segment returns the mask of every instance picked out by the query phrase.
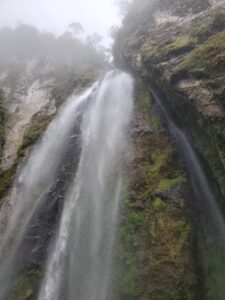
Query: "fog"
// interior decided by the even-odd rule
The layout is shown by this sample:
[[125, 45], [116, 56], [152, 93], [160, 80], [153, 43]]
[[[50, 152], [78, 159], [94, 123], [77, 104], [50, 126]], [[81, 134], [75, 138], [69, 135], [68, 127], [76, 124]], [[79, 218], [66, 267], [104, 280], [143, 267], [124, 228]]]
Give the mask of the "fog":
[[63, 33], [71, 22], [80, 22], [85, 30], [86, 34], [91, 34], [96, 32], [104, 37], [104, 44], [109, 44], [109, 31], [111, 26], [119, 24], [120, 20], [118, 12], [118, 9], [115, 4], [115, 0], [37, 0], [0, 0], [0, 27], [8, 25], [15, 27], [19, 22], [35, 26], [40, 30], [50, 31], [58, 35]]
[[0, 66], [4, 65], [16, 59], [16, 60], [37, 58], [47, 60], [62, 65], [76, 65], [88, 64], [101, 66], [103, 62], [111, 59], [110, 49], [112, 42], [110, 35], [111, 28], [120, 24], [120, 18], [119, 9], [117, 5], [119, 0], [38, 0], [0, 0]]

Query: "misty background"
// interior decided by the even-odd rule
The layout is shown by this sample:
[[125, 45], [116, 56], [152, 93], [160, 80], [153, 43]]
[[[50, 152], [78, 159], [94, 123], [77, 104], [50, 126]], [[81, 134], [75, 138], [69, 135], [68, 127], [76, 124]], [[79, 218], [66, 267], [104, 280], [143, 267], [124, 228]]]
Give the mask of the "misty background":
[[0, 66], [3, 67], [11, 62], [15, 63], [16, 60], [32, 59], [47, 61], [58, 66], [76, 66], [85, 64], [100, 68], [106, 63], [112, 60], [112, 55], [111, 51], [113, 41], [112, 37], [114, 33], [120, 25], [122, 16], [122, 11], [130, 0], [85, 0], [81, 1], [75, 0], [16, 0], [0, 0]]
[[109, 45], [109, 33], [111, 26], [120, 24], [120, 16], [118, 12], [117, 1], [115, 0], [38, 0], [40, 1], [32, 0], [0, 0], [0, 27], [6, 26], [10, 26], [14, 27], [20, 23], [32, 25], [42, 31], [49, 31], [57, 35], [61, 35], [66, 31], [69, 24], [75, 22], [81, 23], [87, 35], [90, 35], [96, 32], [104, 37], [104, 43]]

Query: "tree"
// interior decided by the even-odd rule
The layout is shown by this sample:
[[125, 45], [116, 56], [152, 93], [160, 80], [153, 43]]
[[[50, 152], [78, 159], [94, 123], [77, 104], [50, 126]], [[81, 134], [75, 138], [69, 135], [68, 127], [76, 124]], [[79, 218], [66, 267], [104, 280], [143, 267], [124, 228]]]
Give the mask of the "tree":
[[71, 23], [68, 27], [69, 27], [69, 28], [72, 32], [74, 36], [80, 35], [80, 34], [84, 33], [84, 31], [83, 27], [80, 23], [76, 22]]
[[93, 34], [88, 36], [87, 39], [87, 44], [88, 44], [95, 48], [96, 49], [98, 49], [99, 48], [101, 43], [103, 39], [103, 37], [97, 33], [93, 33]]

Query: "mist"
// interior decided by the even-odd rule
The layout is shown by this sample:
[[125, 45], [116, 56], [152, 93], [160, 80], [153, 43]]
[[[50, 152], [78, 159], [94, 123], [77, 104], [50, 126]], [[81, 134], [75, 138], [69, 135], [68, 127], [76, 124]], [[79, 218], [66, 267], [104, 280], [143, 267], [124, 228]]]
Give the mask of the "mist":
[[95, 32], [103, 36], [106, 44], [109, 44], [108, 34], [111, 26], [117, 24], [119, 24], [120, 20], [117, 7], [114, 0], [86, 0], [82, 1], [76, 0], [47, 0], [49, 1], [42, 0], [38, 1], [32, 0], [22, 0], [18, 1], [14, 0], [0, 0], [0, 27], [5, 26], [11, 26], [15, 27], [18, 23], [23, 23], [35, 26], [40, 30], [49, 31], [57, 35], [61, 34], [66, 30], [68, 25], [73, 22], [77, 22], [81, 23], [87, 35], [93, 34]]

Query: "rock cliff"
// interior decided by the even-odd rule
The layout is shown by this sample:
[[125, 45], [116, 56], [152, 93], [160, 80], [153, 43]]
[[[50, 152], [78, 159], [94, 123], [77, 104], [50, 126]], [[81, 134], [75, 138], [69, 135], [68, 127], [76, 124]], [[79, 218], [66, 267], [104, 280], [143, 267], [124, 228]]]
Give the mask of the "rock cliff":
[[[225, 130], [224, 82], [225, 20], [225, 1], [170, 1], [162, 0], [152, 1], [134, 1], [130, 6], [120, 29], [117, 33], [114, 48], [115, 63], [132, 73], [142, 85], [138, 84], [137, 91], [141, 90], [136, 100], [139, 108], [136, 117], [134, 146], [136, 157], [130, 171], [131, 179], [128, 196], [130, 207], [124, 210], [125, 228], [130, 221], [137, 225], [128, 228], [132, 233], [129, 241], [124, 237], [125, 249], [132, 249], [131, 243], [134, 243], [132, 256], [124, 261], [126, 273], [123, 278], [127, 285], [123, 285], [122, 291], [129, 294], [122, 299], [223, 299], [224, 290], [221, 284], [224, 262], [222, 246], [216, 245], [216, 234], [210, 234], [207, 225], [210, 221], [203, 207], [199, 207], [193, 189], [201, 194], [200, 188], [196, 186], [195, 178], [190, 175], [191, 163], [186, 161], [186, 168], [184, 165], [185, 159], [179, 151], [179, 146], [166, 119], [172, 120], [172, 125], [179, 129], [179, 135], [184, 134], [194, 149], [186, 148], [183, 152], [194, 151], [207, 179], [207, 186], [212, 190], [221, 214], [224, 214], [225, 203], [224, 199], [225, 195]], [[151, 126], [146, 125], [144, 115], [140, 113], [140, 108], [143, 104], [143, 91], [149, 117]], [[158, 111], [161, 118], [155, 119]], [[157, 103], [156, 98], [160, 99], [161, 104]], [[203, 215], [204, 225], [200, 221]], [[199, 198], [204, 198], [203, 193]], [[203, 234], [202, 230], [208, 232]]]

